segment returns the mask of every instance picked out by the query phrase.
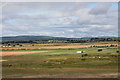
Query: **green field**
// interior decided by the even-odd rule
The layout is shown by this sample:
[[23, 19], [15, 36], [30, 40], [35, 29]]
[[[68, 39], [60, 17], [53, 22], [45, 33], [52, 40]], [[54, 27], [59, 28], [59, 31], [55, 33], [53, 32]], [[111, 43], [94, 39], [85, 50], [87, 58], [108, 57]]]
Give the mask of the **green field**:
[[[110, 75], [105, 76], [104, 74], [115, 74], [118, 72], [118, 53], [115, 52], [119, 49], [115, 48], [104, 48], [103, 51], [99, 52], [98, 53], [98, 48], [84, 48], [74, 49], [70, 48], [72, 49], [51, 49], [46, 51], [51, 51], [49, 52], [41, 53], [37, 53], [21, 55], [7, 56], [3, 56], [3, 60], [7, 60], [8, 61], [4, 61], [2, 67], [3, 65], [3, 77], [5, 78], [12, 77], [10, 78], [21, 77], [25, 78], [28, 77], [77, 77], [75, 78], [83, 77], [88, 75], [88, 77], [116, 77], [117, 75]], [[76, 53], [76, 51], [85, 51], [85, 53]], [[27, 51], [42, 51], [42, 50], [24, 50]], [[88, 54], [87, 56], [83, 57], [80, 55], [84, 55], [82, 54]], [[14, 50], [17, 51], [25, 51], [23, 50]], [[117, 55], [112, 57], [111, 55]]]

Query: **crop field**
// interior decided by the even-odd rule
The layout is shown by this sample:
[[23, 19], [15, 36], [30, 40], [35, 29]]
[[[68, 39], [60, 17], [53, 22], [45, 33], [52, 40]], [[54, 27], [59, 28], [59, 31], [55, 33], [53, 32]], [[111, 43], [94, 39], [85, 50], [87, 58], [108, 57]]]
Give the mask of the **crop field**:
[[[92, 78], [114, 78], [118, 77], [118, 59], [119, 55], [117, 45], [116, 47], [117, 43], [114, 42], [111, 44], [116, 46], [110, 47], [111, 43], [108, 42], [104, 43], [100, 42], [102, 43], [93, 43], [95, 44], [90, 43], [86, 43], [82, 44], [78, 43], [72, 44], [65, 43], [61, 44], [57, 45], [59, 44], [34, 44], [34, 46], [30, 46], [30, 44], [24, 44], [27, 46], [21, 47], [15, 47], [7, 48], [3, 48], [2, 55], [2, 61], [3, 74], [3, 78], [87, 78], [85, 77]], [[75, 53], [78, 51], [85, 51], [82, 53]], [[97, 51], [100, 49], [102, 49], [102, 51]], [[91, 47], [95, 45], [96, 47]]]

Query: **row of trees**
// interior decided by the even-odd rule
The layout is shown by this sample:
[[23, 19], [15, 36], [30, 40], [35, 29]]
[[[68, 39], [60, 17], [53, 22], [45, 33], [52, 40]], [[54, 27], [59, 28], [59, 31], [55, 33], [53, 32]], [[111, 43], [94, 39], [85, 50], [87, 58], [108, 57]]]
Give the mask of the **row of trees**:
[[25, 41], [27, 40], [13, 41], [2, 41], [2, 44], [6, 44], [15, 43], [32, 43], [30, 44], [35, 43], [83, 43], [94, 42], [98, 42], [111, 41], [120, 41], [120, 39], [116, 38], [93, 38], [89, 39], [72, 39], [58, 40], [51, 40], [53, 41], [49, 40], [37, 40], [31, 41], [33, 40]]
[[120, 39], [116, 38], [93, 38], [89, 39], [71, 39], [67, 40], [68, 42], [75, 43], [80, 43], [93, 42], [98, 42], [111, 41], [120, 41]]

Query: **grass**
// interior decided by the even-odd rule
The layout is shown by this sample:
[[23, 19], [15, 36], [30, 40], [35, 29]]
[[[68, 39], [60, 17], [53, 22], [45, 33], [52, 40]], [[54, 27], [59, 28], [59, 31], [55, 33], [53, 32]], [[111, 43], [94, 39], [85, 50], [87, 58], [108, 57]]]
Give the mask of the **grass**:
[[[85, 53], [90, 54], [94, 54], [98, 53], [102, 54], [107, 53], [116, 53], [117, 49], [118, 48], [110, 48], [102, 49], [104, 50], [100, 52], [96, 51], [99, 49], [95, 48], [81, 48], [77, 49], [56, 49], [48, 50], [50, 49], [46, 50], [51, 52], [40, 53], [26, 54], [24, 55], [44, 55], [48, 54], [46, 55], [55, 54], [78, 54], [75, 52], [80, 51], [85, 51]], [[44, 50], [36, 50], [39, 51], [46, 51]], [[29, 51], [35, 51], [33, 50], [26, 50]]]
[[[5, 56], [4, 55], [3, 60], [9, 60], [4, 62], [3, 63], [3, 77], [21, 77], [28, 76], [39, 75], [43, 76], [42, 75], [46, 76], [51, 75], [68, 74], [66, 75], [73, 74], [88, 74], [105, 73], [117, 73], [118, 61], [117, 57], [112, 57], [109, 55], [112, 54], [117, 55], [116, 50], [118, 49], [116, 48], [108, 48], [102, 49], [104, 50], [100, 52], [96, 51], [99, 49], [95, 48], [81, 48], [77, 49], [58, 49], [46, 50], [49, 51], [51, 52], [41, 53], [27, 54], [23, 55], [9, 56]], [[77, 51], [87, 51], [85, 52], [89, 55], [85, 57], [81, 57], [82, 54], [79, 54], [75, 52]], [[14, 50], [17, 51], [42, 51], [42, 50]], [[85, 68], [87, 70], [81, 70], [81, 68]], [[95, 56], [96, 56], [96, 58], [92, 58]], [[92, 70], [88, 71], [90, 70], [88, 69], [94, 69]], [[99, 69], [103, 69], [104, 70], [99, 70]], [[102, 58], [97, 58], [100, 57]], [[107, 70], [110, 69], [112, 70]], [[109, 52], [110, 54], [108, 54]], [[12, 66], [9, 66], [10, 65]], [[94, 70], [95, 69], [97, 70]]]

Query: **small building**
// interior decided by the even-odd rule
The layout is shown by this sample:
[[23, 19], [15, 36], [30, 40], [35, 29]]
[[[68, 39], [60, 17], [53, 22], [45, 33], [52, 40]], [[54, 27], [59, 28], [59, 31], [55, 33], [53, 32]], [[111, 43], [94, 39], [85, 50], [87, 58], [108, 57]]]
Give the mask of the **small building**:
[[86, 51], [78, 51], [75, 53], [84, 53]]
[[102, 49], [98, 49], [99, 52], [103, 50]]

